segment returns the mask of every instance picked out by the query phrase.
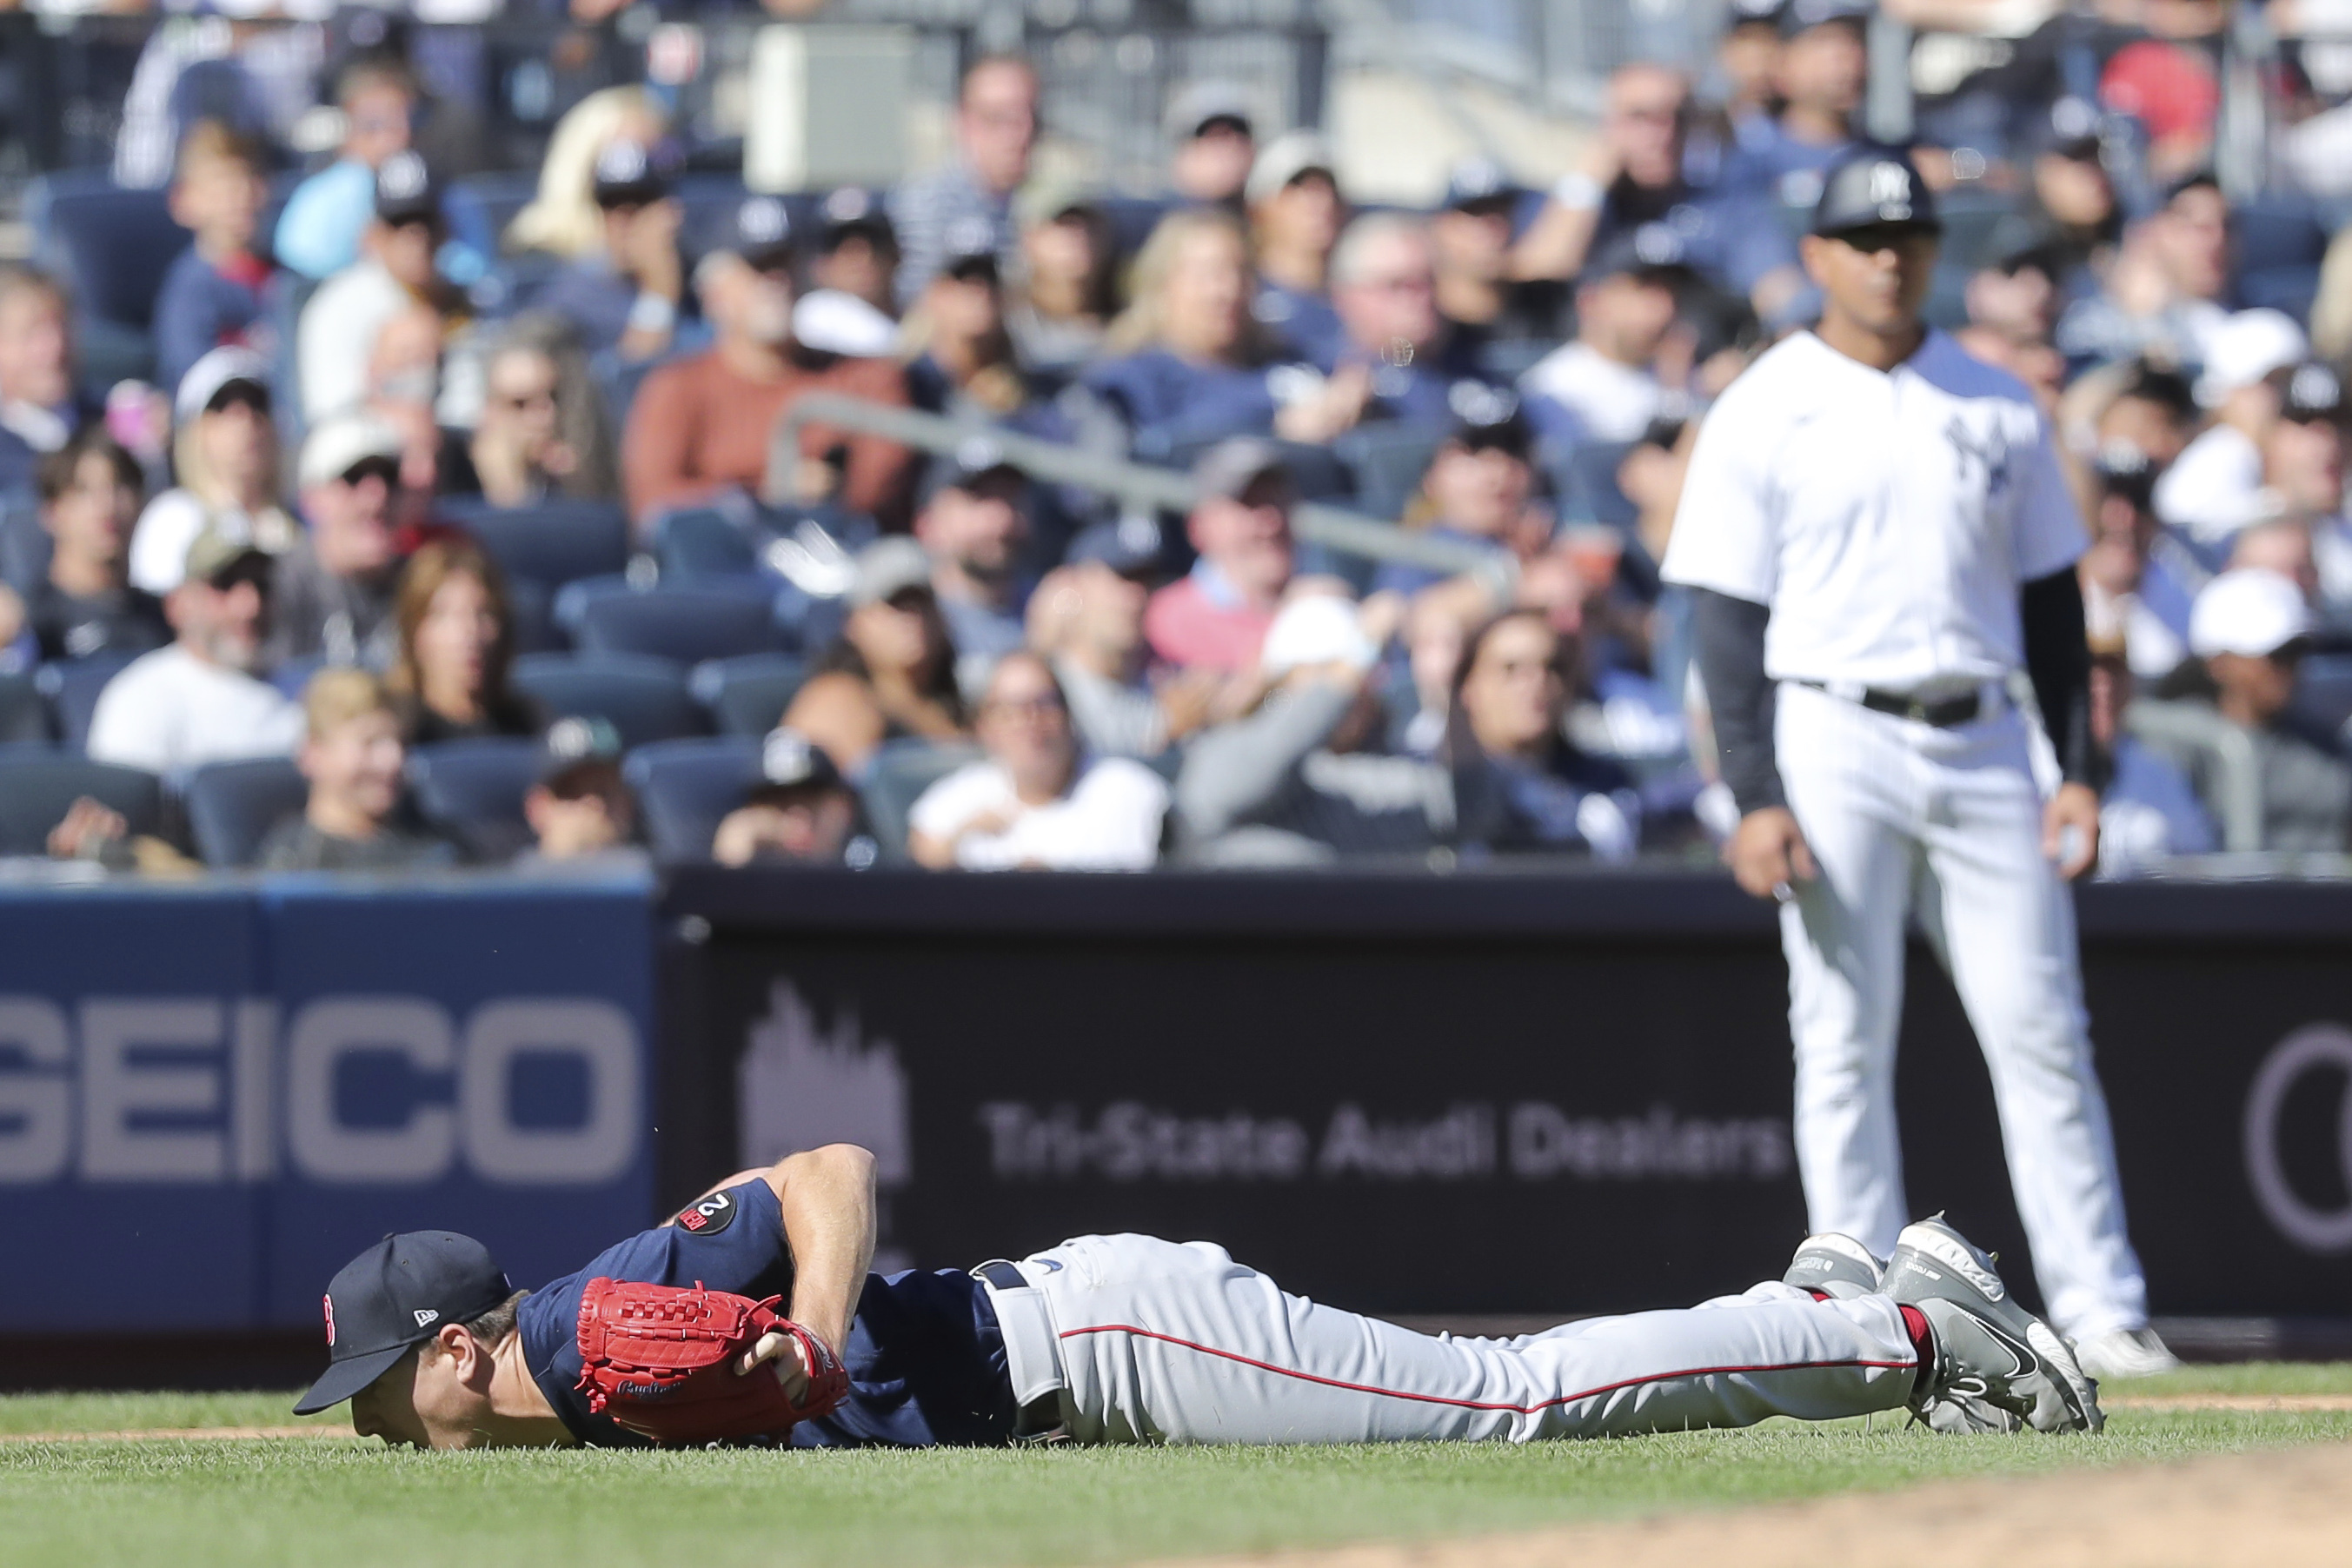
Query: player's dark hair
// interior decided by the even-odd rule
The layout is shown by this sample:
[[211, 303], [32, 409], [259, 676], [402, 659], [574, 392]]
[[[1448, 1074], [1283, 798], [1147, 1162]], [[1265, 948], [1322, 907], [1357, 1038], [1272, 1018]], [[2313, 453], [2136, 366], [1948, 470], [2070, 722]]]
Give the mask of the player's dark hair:
[[519, 1306], [530, 1292], [519, 1289], [497, 1306], [464, 1325], [468, 1334], [486, 1348], [493, 1348], [516, 1332]]

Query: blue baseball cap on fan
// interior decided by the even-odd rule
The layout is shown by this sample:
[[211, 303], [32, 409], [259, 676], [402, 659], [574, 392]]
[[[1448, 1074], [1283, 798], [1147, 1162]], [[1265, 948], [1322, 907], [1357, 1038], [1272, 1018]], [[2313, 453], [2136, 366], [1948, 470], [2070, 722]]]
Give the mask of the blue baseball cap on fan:
[[506, 1275], [480, 1242], [456, 1233], [430, 1231], [388, 1235], [336, 1273], [324, 1298], [325, 1324], [331, 1364], [292, 1409], [300, 1415], [320, 1411], [362, 1393], [413, 1347], [432, 1338], [448, 1322], [467, 1323], [502, 1303], [513, 1293]]

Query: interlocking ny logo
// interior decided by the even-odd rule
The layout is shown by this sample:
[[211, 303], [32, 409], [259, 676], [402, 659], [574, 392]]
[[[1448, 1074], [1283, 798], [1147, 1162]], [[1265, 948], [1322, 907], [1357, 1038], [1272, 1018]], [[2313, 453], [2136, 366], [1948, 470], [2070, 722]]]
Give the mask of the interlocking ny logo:
[[1907, 204], [1911, 198], [1910, 173], [1900, 163], [1887, 161], [1876, 163], [1871, 173], [1870, 199], [1874, 205]]

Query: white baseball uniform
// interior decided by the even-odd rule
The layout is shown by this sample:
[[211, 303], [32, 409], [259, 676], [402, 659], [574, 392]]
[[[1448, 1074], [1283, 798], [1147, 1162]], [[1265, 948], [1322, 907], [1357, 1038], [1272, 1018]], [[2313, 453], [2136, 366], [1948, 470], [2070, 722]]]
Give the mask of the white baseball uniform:
[[[1663, 573], [1667, 581], [1769, 606], [1763, 673], [1778, 684], [1774, 739], [1782, 787], [1821, 872], [1781, 910], [1796, 1059], [1796, 1139], [1812, 1230], [1846, 1232], [1884, 1254], [1906, 1218], [1893, 1093], [1907, 911], [1914, 911], [1954, 982], [1990, 1069], [2018, 1205], [2051, 1319], [2077, 1338], [2146, 1326], [2145, 1281], [2127, 1238], [2105, 1100], [2091, 1062], [2070, 897], [2041, 848], [2042, 804], [2029, 768], [2028, 721], [2006, 699], [2006, 681], [2021, 665], [2021, 588], [2072, 565], [2088, 542], [2041, 416], [2026, 387], [1932, 331], [1912, 359], [1883, 374], [1801, 332], [1769, 350], [1716, 403], [1696, 439]], [[1864, 706], [1866, 692], [1937, 702], [1980, 693], [1979, 717], [1948, 727]]]
[[1084, 1443], [1347, 1443], [1408, 1440], [1534, 1440], [1750, 1425], [1774, 1415], [1821, 1420], [1902, 1408], [1915, 1390], [1919, 1359], [1895, 1302], [1882, 1294], [1823, 1300], [1778, 1281], [1694, 1309], [1589, 1320], [1507, 1341], [1428, 1335], [1289, 1295], [1213, 1244], [1117, 1234], [1077, 1237], [1015, 1264], [1028, 1287], [989, 1291], [1003, 1330], [1015, 1398], [1024, 1405], [1056, 1389], [1067, 1436]]

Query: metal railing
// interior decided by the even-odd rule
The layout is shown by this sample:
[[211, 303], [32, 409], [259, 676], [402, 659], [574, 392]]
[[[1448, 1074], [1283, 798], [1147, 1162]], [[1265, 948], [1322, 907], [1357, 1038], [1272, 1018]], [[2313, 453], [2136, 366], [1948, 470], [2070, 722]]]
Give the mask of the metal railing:
[[[794, 402], [772, 434], [761, 499], [772, 505], [790, 505], [798, 499], [793, 477], [802, 457], [801, 432], [816, 424], [887, 439], [933, 455], [950, 455], [975, 438], [991, 442], [1005, 461], [1036, 480], [1076, 487], [1110, 498], [1125, 508], [1188, 511], [1199, 498], [1199, 489], [1187, 473], [1134, 463], [972, 421], [952, 418], [833, 393], [811, 393]], [[1452, 574], [1476, 574], [1499, 586], [1516, 578], [1516, 563], [1505, 552], [1407, 530], [1391, 522], [1323, 502], [1302, 501], [1292, 510], [1292, 530], [1301, 541], [1357, 557], [1411, 564]]]

